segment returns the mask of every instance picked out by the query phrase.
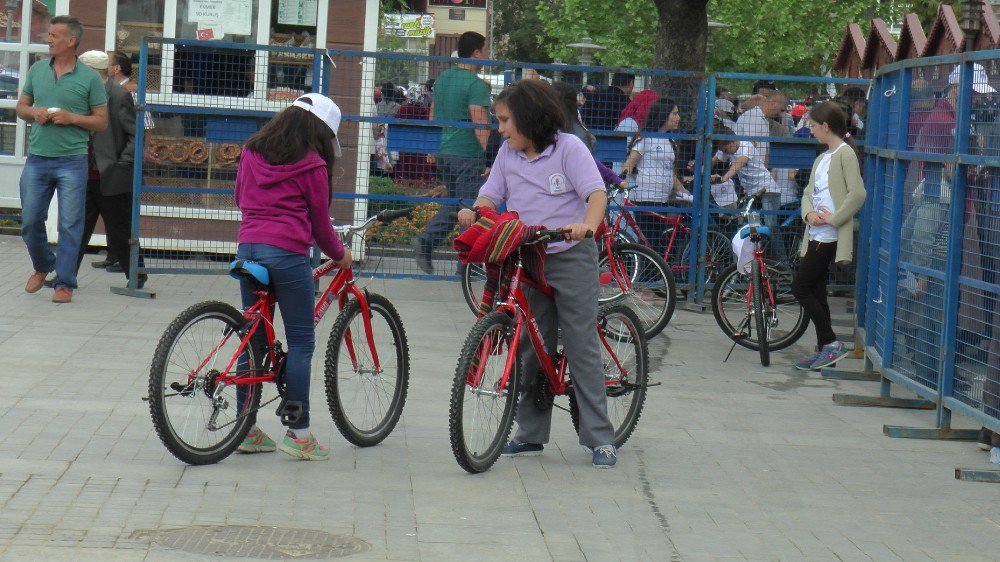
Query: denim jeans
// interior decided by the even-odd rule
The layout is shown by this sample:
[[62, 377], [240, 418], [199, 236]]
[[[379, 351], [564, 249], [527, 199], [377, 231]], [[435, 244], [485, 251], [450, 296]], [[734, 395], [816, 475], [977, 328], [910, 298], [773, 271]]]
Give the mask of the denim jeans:
[[[314, 286], [309, 256], [296, 253], [266, 244], [240, 243], [237, 250], [237, 258], [255, 261], [268, 269], [272, 288], [275, 292], [285, 331], [287, 356], [285, 366], [286, 401], [301, 403], [302, 416], [289, 426], [294, 429], [309, 427], [309, 393], [311, 377], [311, 365], [315, 344], [315, 336], [313, 320], [314, 298]], [[266, 340], [264, 330], [259, 328], [254, 335], [253, 346], [259, 361], [265, 352]], [[246, 308], [254, 304], [257, 298], [248, 282], [241, 281], [242, 305]], [[243, 412], [245, 393], [239, 392], [238, 397], [238, 411]], [[247, 364], [241, 359], [237, 372], [245, 372]]]
[[[440, 177], [447, 187], [447, 197], [463, 199], [467, 205], [471, 205], [478, 196], [478, 191], [487, 178], [482, 175], [486, 166], [485, 159], [440, 155], [437, 158], [437, 169]], [[420, 237], [421, 251], [429, 252], [448, 236], [458, 221], [451, 215], [460, 209], [457, 204], [441, 204], [437, 212], [428, 223], [424, 231]]]
[[[84, 227], [88, 161], [85, 155], [58, 157], [28, 156], [20, 180], [20, 196], [22, 208], [22, 237], [26, 245], [35, 271], [47, 273], [55, 270], [57, 277], [54, 287], [77, 288], [77, 260]], [[54, 193], [58, 199], [58, 238], [57, 250], [54, 254], [49, 246], [46, 231], [46, 221], [49, 207]]]

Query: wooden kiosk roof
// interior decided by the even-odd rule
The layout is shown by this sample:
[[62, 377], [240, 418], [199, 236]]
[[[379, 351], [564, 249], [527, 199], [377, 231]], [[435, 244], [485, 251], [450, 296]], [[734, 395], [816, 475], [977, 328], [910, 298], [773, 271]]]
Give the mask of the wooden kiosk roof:
[[903, 22], [895, 55], [895, 60], [902, 60], [918, 58], [925, 48], [927, 40], [926, 35], [920, 21], [919, 16], [915, 13], [908, 13], [904, 15]]
[[871, 26], [862, 59], [861, 68], [871, 75], [879, 68], [894, 61], [897, 48], [897, 44], [890, 33], [884, 21], [878, 17], [871, 20]]
[[858, 24], [850, 23], [841, 42], [833, 67], [834, 72], [845, 77], [854, 78], [860, 78], [864, 77], [862, 62], [866, 46], [866, 41]]
[[919, 56], [924, 57], [950, 54], [964, 51], [964, 34], [960, 27], [952, 6], [945, 4], [940, 4], [938, 11], [938, 15], [930, 30], [925, 47]]

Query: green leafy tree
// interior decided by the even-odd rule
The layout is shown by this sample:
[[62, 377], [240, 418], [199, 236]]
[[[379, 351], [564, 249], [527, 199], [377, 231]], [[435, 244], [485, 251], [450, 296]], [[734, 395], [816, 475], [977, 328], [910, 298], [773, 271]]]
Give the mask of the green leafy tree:
[[490, 53], [492, 58], [515, 61], [548, 63], [553, 61], [548, 52], [549, 43], [546, 39], [542, 23], [538, 15], [539, 0], [495, 0], [492, 5], [494, 13], [494, 53]]
[[[749, 4], [744, 0], [539, 0], [538, 10], [551, 56], [567, 62], [578, 62], [579, 51], [565, 46], [587, 35], [608, 49], [595, 54], [595, 60], [605, 65], [699, 70], [706, 69], [747, 72], [815, 75], [829, 66], [849, 21], [863, 23], [872, 17], [881, 17], [888, 22], [899, 21], [911, 3], [867, 0], [838, 0], [831, 2], [802, 2], [798, 0], [762, 0]], [[711, 48], [706, 59], [705, 53], [708, 36], [706, 16], [728, 26], [711, 32]]]

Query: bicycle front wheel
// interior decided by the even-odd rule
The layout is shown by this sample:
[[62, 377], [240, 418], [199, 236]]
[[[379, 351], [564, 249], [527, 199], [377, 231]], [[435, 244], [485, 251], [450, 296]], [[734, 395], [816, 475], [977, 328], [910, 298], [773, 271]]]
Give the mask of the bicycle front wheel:
[[768, 332], [764, 307], [764, 294], [765, 290], [759, 261], [754, 260], [751, 265], [751, 270], [752, 283], [751, 292], [752, 314], [754, 318], [755, 329], [758, 336], [757, 344], [761, 365], [766, 367], [770, 364], [768, 341]]
[[[739, 272], [734, 264], [722, 272], [713, 287], [711, 302], [713, 314], [722, 331], [737, 344], [752, 350], [758, 350], [757, 326], [751, 326], [752, 317], [747, 298], [747, 292], [751, 282], [751, 276]], [[767, 273], [763, 280], [770, 284], [774, 297], [774, 305], [765, 297], [764, 309], [767, 326], [768, 348], [774, 351], [783, 349], [798, 341], [809, 325], [804, 310], [791, 293], [792, 271], [766, 259]]]
[[470, 309], [474, 314], [478, 315], [483, 293], [487, 278], [484, 263], [466, 263], [460, 265], [460, 269], [459, 273], [461, 281], [461, 286], [465, 300]]
[[[599, 311], [597, 328], [599, 335], [602, 368], [606, 390], [608, 415], [614, 429], [614, 447], [620, 448], [633, 433], [643, 409], [648, 381], [648, 356], [647, 343], [638, 318], [632, 310], [623, 305], [608, 305]], [[569, 403], [571, 418], [575, 430], [579, 433], [579, 406], [574, 392], [569, 392]]]
[[[351, 299], [337, 317], [328, 342], [325, 364], [325, 387], [328, 405], [334, 422], [341, 434], [351, 443], [362, 448], [378, 444], [393, 431], [401, 415], [407, 394], [409, 371], [407, 338], [399, 314], [387, 298], [376, 294], [367, 294], [367, 301], [370, 312], [371, 340], [365, 328], [362, 308], [359, 300]], [[376, 354], [380, 364], [375, 364]]]
[[[225, 384], [218, 382], [218, 378], [235, 357], [242, 338], [241, 330], [246, 322], [242, 314], [232, 306], [221, 302], [202, 302], [183, 311], [166, 329], [155, 350], [149, 374], [149, 399], [151, 418], [157, 434], [164, 445], [179, 460], [192, 465], [213, 464], [227, 457], [237, 448], [255, 421], [255, 416], [260, 400], [260, 384], [248, 385]], [[247, 392], [242, 412], [238, 408], [237, 390], [240, 386]], [[249, 365], [258, 366], [259, 362], [249, 345], [245, 351]]]
[[[660, 333], [668, 324], [672, 317], [676, 305], [675, 282], [673, 274], [663, 258], [647, 247], [636, 244], [614, 245], [610, 257], [606, 252], [602, 253], [599, 263], [600, 286], [599, 303], [617, 303], [626, 304], [639, 318], [645, 337], [649, 339]], [[614, 273], [619, 271], [620, 277]]]
[[466, 339], [460, 356], [453, 383], [449, 413], [449, 429], [451, 446], [458, 464], [469, 473], [479, 473], [488, 470], [500, 455], [512, 428], [517, 406], [520, 370], [519, 362], [516, 356], [516, 343], [513, 339], [514, 331], [512, 319], [501, 312], [492, 312], [479, 319]]

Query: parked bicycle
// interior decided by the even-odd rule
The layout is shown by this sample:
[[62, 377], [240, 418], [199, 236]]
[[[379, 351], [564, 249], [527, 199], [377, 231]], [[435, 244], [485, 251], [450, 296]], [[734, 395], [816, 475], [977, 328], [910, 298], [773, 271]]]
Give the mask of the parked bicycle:
[[[258, 410], [284, 397], [283, 373], [286, 354], [280, 341], [275, 340], [274, 309], [277, 298], [269, 284], [268, 271], [258, 264], [237, 260], [230, 269], [231, 275], [253, 283], [258, 300], [243, 312], [226, 303], [213, 301], [201, 302], [185, 310], [168, 326], [156, 347], [149, 374], [149, 402], [153, 426], [166, 448], [181, 461], [195, 465], [216, 463], [233, 453], [254, 423]], [[409, 349], [403, 325], [396, 309], [387, 298], [358, 288], [351, 268], [338, 270], [314, 306], [314, 324], [318, 324], [336, 299], [339, 311], [327, 346], [324, 377], [327, 401], [336, 427], [350, 443], [364, 447], [378, 444], [392, 432], [400, 417], [406, 397], [409, 374]], [[361, 224], [334, 227], [347, 247], [355, 234], [366, 231], [377, 223], [386, 223], [409, 214], [411, 210], [383, 211]], [[312, 271], [316, 282], [337, 267], [334, 261], [327, 261]], [[262, 404], [262, 384], [276, 385], [277, 395]], [[251, 343], [262, 331], [266, 344], [262, 348]], [[244, 408], [238, 409], [237, 392], [245, 393]]]
[[[620, 197], [622, 204], [613, 212], [609, 212], [608, 222], [614, 237], [637, 243], [647, 247], [652, 247], [647, 234], [643, 232], [633, 212], [639, 212], [658, 221], [663, 230], [668, 233], [667, 243], [663, 256], [664, 261], [668, 264], [675, 277], [686, 278], [690, 287], [692, 280], [689, 275], [691, 252], [697, 252], [694, 246], [695, 241], [690, 227], [685, 221], [685, 213], [663, 214], [652, 211], [633, 211], [628, 208], [636, 206], [629, 201], [630, 189], [615, 185], [610, 190], [609, 199]], [[718, 273], [732, 263], [729, 238], [721, 226], [715, 223], [709, 214], [710, 225], [707, 234], [705, 255], [700, 257], [696, 262], [705, 266], [705, 283], [712, 283]]]
[[734, 343], [759, 352], [761, 364], [768, 367], [770, 361], [770, 351], [783, 349], [795, 343], [805, 332], [808, 322], [805, 312], [791, 293], [792, 270], [765, 258], [765, 244], [771, 230], [762, 224], [760, 213], [751, 209], [759, 202], [763, 190], [747, 198], [742, 213], [748, 223], [739, 230], [739, 236], [752, 244], [752, 258], [738, 260], [735, 264], [720, 272], [713, 287], [711, 303], [714, 317], [722, 330]]
[[[523, 266], [521, 251], [526, 245], [561, 240], [568, 231], [539, 229], [517, 249], [500, 269], [503, 273], [499, 286], [507, 288], [500, 296], [494, 309], [480, 318], [473, 327], [462, 348], [452, 387], [449, 414], [449, 433], [454, 456], [461, 467], [472, 474], [488, 470], [500, 455], [512, 428], [518, 403], [518, 392], [523, 386], [522, 376], [539, 378], [534, 407], [544, 409], [553, 407], [555, 396], [567, 395], [573, 427], [579, 430], [579, 411], [567, 369], [567, 358], [562, 350], [547, 350], [521, 284], [552, 294], [551, 289], [533, 280]], [[634, 430], [642, 411], [648, 380], [648, 359], [646, 342], [639, 320], [628, 307], [617, 304], [600, 308], [597, 323], [610, 418], [614, 426], [614, 444], [616, 449], [625, 443]], [[522, 373], [518, 354], [522, 335], [526, 333], [540, 364], [539, 373]]]

